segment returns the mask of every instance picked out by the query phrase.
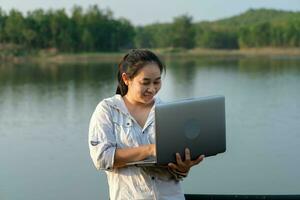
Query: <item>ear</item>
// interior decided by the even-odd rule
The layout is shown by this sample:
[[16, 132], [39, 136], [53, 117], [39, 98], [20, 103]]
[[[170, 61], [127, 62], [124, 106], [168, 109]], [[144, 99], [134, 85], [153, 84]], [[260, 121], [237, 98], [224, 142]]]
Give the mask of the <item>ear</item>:
[[129, 79], [126, 73], [122, 73], [122, 79], [127, 86], [128, 86], [129, 82]]

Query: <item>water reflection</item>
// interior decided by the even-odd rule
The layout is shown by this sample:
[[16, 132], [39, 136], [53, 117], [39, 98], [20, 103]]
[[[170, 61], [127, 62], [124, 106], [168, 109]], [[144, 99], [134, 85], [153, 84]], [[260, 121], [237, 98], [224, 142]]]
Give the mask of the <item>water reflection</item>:
[[[71, 81], [74, 83], [75, 87], [82, 83], [94, 85], [102, 84], [107, 85], [116, 84], [117, 63], [113, 62], [109, 63], [92, 63], [70, 64], [40, 64], [36, 63], [8, 64], [4, 63], [0, 64], [0, 87], [6, 85], [15, 86], [28, 84], [41, 85], [62, 85]], [[171, 60], [166, 60], [167, 70], [167, 74], [170, 73], [170, 77], [172, 77], [173, 84], [180, 85], [180, 90], [184, 91], [186, 90], [193, 91], [196, 85], [194, 84], [198, 74], [202, 71], [212, 70], [232, 73], [233, 72], [253, 77], [258, 76], [271, 76], [285, 73], [286, 72], [293, 74], [296, 76], [300, 75], [300, 59], [279, 59], [257, 58], [223, 59], [223, 60], [211, 58], [195, 58], [193, 59]]]
[[263, 58], [265, 59], [260, 58], [262, 59], [243, 59], [239, 60], [238, 67], [239, 73], [245, 74], [252, 77], [253, 78], [256, 76], [269, 76], [278, 75], [282, 74], [286, 72], [296, 75], [300, 75], [300, 71], [299, 67], [300, 61], [299, 59], [269, 59]]
[[61, 84], [70, 81], [74, 81], [74, 83], [89, 82], [99, 82], [109, 84], [111, 84], [115, 77], [116, 70], [117, 68], [115, 63], [107, 63], [73, 64], [47, 64], [27, 63], [22, 64], [0, 64], [0, 85], [8, 84], [13, 85], [36, 84], [53, 84], [51, 85]]
[[166, 63], [167, 67], [167, 73], [171, 73], [167, 76], [172, 77], [172, 79], [169, 84], [173, 86], [173, 94], [177, 94], [181, 93], [186, 96], [191, 96], [196, 86], [194, 83], [197, 69], [196, 62], [192, 60], [190, 61], [186, 61], [186, 60], [182, 62], [170, 62]]

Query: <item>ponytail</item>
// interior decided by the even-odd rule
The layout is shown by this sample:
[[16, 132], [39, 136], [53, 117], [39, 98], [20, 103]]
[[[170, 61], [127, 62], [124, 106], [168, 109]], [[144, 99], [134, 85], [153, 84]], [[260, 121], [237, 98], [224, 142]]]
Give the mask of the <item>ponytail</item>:
[[127, 94], [128, 88], [128, 87], [123, 80], [122, 76], [122, 72], [123, 73], [125, 72], [127, 67], [126, 66], [125, 64], [126, 60], [127, 56], [128, 58], [129, 53], [125, 55], [121, 61], [118, 66], [118, 74], [117, 72], [118, 85], [116, 90], [116, 94], [120, 94], [121, 96], [125, 96]]
[[122, 78], [122, 74], [119, 70], [118, 73], [118, 85], [116, 90], [116, 94], [120, 94], [122, 96], [126, 95], [128, 90], [128, 87], [124, 82]]

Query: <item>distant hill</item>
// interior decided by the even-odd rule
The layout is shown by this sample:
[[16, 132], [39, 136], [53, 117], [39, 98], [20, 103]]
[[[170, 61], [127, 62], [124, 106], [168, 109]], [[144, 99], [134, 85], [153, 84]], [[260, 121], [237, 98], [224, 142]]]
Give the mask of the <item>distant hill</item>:
[[228, 29], [232, 30], [233, 29], [237, 29], [241, 27], [242, 26], [247, 26], [252, 25], [269, 22], [269, 23], [273, 24], [277, 24], [284, 23], [291, 20], [300, 20], [300, 12], [285, 11], [281, 10], [267, 9], [250, 9], [245, 12], [239, 15], [234, 16], [227, 18], [214, 21], [210, 22], [207, 22], [207, 21], [195, 23], [197, 25], [203, 26], [205, 27], [209, 26], [213, 28], [217, 28], [225, 30]]
[[271, 47], [291, 47], [293, 48], [300, 47], [300, 12], [296, 12], [268, 9], [251, 9], [241, 14], [236, 16], [209, 22], [209, 21], [194, 23], [194, 27], [196, 32], [195, 41], [197, 47], [208, 48], [227, 49]]

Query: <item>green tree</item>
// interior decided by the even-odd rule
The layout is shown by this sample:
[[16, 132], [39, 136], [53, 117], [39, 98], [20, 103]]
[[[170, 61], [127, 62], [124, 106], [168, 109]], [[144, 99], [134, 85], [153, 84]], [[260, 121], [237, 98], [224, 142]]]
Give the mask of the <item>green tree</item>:
[[[84, 15], [82, 7], [75, 5], [72, 9], [71, 24], [72, 29], [71, 30], [70, 37], [72, 37], [73, 43], [73, 47], [74, 51], [79, 51], [83, 49], [84, 49], [83, 40], [81, 39], [86, 38], [90, 36], [87, 36], [88, 33], [84, 33], [84, 19]], [[85, 34], [86, 36], [83, 37], [83, 34]]]
[[211, 27], [201, 26], [198, 25], [196, 28], [196, 46], [198, 47], [207, 48], [228, 49], [235, 49], [239, 48], [238, 41], [238, 36], [235, 30], [225, 30], [224, 28], [220, 29], [219, 27], [213, 27], [217, 30], [212, 29]]
[[6, 39], [4, 30], [5, 26], [5, 22], [7, 17], [6, 16], [5, 12], [1, 9], [1, 6], [0, 8], [0, 43], [4, 43]]
[[22, 44], [24, 40], [24, 37], [23, 32], [25, 31], [25, 27], [24, 18], [21, 12], [13, 9], [9, 12], [9, 14], [5, 22], [4, 31], [8, 41], [6, 42], [9, 42], [17, 44]]
[[134, 46], [138, 48], [152, 48], [154, 46], [153, 43], [153, 35], [148, 31], [147, 31], [145, 27], [139, 26], [140, 27], [136, 27], [135, 31], [136, 35], [134, 39]]
[[110, 50], [117, 50], [129, 48], [133, 48], [134, 46], [135, 29], [129, 21], [125, 19], [121, 19], [119, 20], [112, 20], [111, 27], [112, 32], [110, 41]]
[[300, 18], [296, 19], [293, 19], [291, 20], [287, 23], [285, 39], [287, 44], [292, 47], [299, 47], [300, 45], [300, 35], [299, 37], [300, 29]]
[[72, 25], [70, 22], [69, 18], [66, 13], [64, 9], [60, 9], [53, 12], [51, 11], [49, 12], [50, 20], [51, 40], [51, 44], [49, 44], [53, 47], [56, 47], [61, 50], [64, 51], [73, 51], [73, 41], [71, 36], [70, 33], [72, 29]]
[[270, 44], [271, 30], [271, 26], [269, 22], [264, 22], [266, 23], [261, 23], [253, 27], [252, 32], [253, 30], [253, 39], [256, 47], [262, 47], [269, 46]]
[[159, 23], [155, 23], [155, 24], [148, 25], [137, 29], [136, 36], [137, 40], [136, 41], [136, 45], [141, 47], [154, 48], [162, 48], [171, 47], [172, 45], [172, 24], [167, 24], [169, 23], [163, 24]]
[[195, 46], [195, 33], [192, 22], [192, 17], [185, 15], [180, 16], [175, 18], [174, 19], [172, 26], [172, 45], [173, 47], [192, 48]]

